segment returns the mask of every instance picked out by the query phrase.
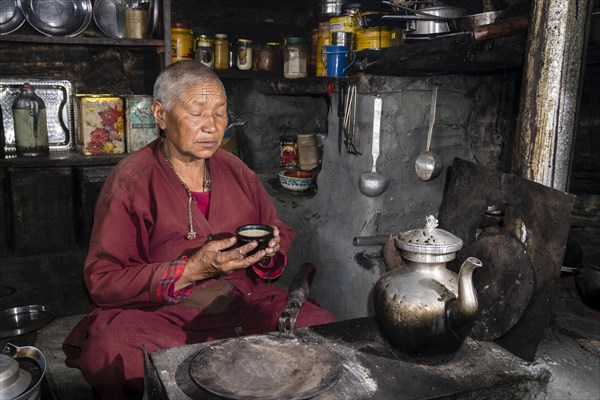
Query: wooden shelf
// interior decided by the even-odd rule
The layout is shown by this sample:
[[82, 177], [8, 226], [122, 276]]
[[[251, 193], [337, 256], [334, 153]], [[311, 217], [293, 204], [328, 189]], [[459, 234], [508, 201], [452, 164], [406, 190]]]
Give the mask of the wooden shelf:
[[0, 42], [26, 43], [31, 44], [47, 44], [70, 45], [85, 45], [108, 46], [148, 47], [165, 47], [165, 42], [161, 39], [117, 39], [105, 37], [84, 37], [80, 36], [74, 37], [53, 37], [37, 35], [4, 35], [0, 36]]
[[32, 157], [17, 157], [0, 159], [0, 168], [38, 168], [53, 167], [76, 166], [86, 166], [115, 165], [129, 154], [105, 155], [85, 156], [73, 151], [56, 152], [51, 152], [48, 156]]

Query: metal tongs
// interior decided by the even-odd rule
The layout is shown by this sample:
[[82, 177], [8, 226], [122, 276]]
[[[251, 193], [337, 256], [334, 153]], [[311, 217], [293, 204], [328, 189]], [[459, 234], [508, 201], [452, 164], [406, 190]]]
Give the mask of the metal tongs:
[[316, 271], [316, 267], [310, 263], [304, 263], [300, 268], [294, 277], [288, 291], [288, 301], [281, 313], [279, 319], [279, 333], [286, 335], [294, 335], [296, 327], [296, 320], [299, 312], [304, 302], [308, 297], [310, 287], [310, 283]]

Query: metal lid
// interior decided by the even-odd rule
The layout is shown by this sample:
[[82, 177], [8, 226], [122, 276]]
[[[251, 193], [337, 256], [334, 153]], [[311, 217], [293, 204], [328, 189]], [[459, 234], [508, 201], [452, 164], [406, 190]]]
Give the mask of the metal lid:
[[402, 233], [396, 238], [396, 246], [402, 250], [415, 253], [439, 255], [451, 253], [455, 253], [462, 248], [463, 242], [460, 238], [449, 232], [442, 229], [437, 228], [438, 222], [435, 216], [431, 215], [426, 218], [426, 225], [424, 229], [416, 229]]
[[23, 393], [28, 387], [31, 381], [31, 374], [25, 370], [21, 370], [17, 361], [11, 357], [0, 353], [0, 399], [12, 399]]

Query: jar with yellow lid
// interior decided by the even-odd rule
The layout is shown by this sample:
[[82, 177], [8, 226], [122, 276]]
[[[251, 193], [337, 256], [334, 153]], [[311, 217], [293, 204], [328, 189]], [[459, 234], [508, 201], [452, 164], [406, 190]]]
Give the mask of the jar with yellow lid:
[[194, 60], [194, 40], [190, 23], [184, 22], [174, 22], [171, 27], [172, 49], [172, 63], [183, 60]]
[[229, 69], [230, 65], [229, 43], [229, 39], [227, 34], [216, 34], [214, 42], [214, 69], [219, 70], [224, 70]]

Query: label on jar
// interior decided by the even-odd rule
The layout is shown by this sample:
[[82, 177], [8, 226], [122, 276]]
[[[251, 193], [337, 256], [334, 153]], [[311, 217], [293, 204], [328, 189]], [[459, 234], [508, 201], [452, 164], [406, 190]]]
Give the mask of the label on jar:
[[285, 136], [280, 138], [280, 166], [287, 169], [295, 169], [298, 165], [298, 158], [296, 138], [293, 136]]

